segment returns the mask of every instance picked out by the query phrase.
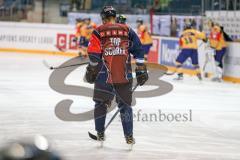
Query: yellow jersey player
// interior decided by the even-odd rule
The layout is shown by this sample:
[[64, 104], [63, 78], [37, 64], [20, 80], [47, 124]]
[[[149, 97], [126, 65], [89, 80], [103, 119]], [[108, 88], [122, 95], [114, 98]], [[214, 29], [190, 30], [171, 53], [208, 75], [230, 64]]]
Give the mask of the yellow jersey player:
[[179, 46], [180, 44], [181, 51], [176, 60], [176, 65], [178, 73], [178, 77], [174, 80], [182, 80], [183, 78], [183, 73], [178, 69], [181, 68], [184, 62], [189, 58], [191, 58], [192, 63], [194, 67], [196, 74], [199, 80], [202, 80], [201, 73], [199, 68], [198, 55], [198, 46], [197, 42], [199, 38], [205, 42], [207, 41], [205, 33], [204, 33], [192, 28], [191, 24], [186, 24], [184, 28], [184, 30], [180, 37], [179, 42]]
[[84, 55], [81, 53], [83, 53], [82, 46], [83, 45], [82, 42], [82, 36], [83, 32], [82, 32], [84, 25], [84, 20], [82, 18], [78, 18], [77, 20], [76, 18], [76, 29], [75, 38], [72, 40], [75, 42], [77, 42], [77, 44], [79, 51], [79, 56], [80, 56]]
[[81, 33], [81, 28], [83, 24], [83, 19], [79, 18], [77, 18], [76, 21], [76, 29], [75, 38], [72, 40], [75, 42], [77, 42], [78, 46], [80, 46], [79, 39], [80, 41]]
[[152, 43], [152, 38], [150, 33], [149, 32], [148, 28], [144, 23], [143, 25], [143, 20], [140, 18], [138, 18], [137, 21], [137, 32], [139, 37], [142, 44], [142, 47], [144, 51], [144, 57], [146, 61], [147, 59], [148, 54], [153, 42]]
[[91, 22], [91, 18], [86, 18], [85, 21], [86, 24], [90, 27], [94, 29], [98, 28], [97, 27], [97, 24], [92, 21]]
[[217, 77], [215, 77], [211, 80], [215, 81], [219, 81], [220, 83], [222, 76], [223, 62], [223, 58], [226, 52], [226, 49], [227, 45], [222, 31], [219, 24], [214, 24], [216, 25], [212, 25], [211, 32], [209, 37], [210, 47], [214, 49], [215, 50], [215, 54], [214, 57], [217, 68]]
[[80, 35], [80, 56], [85, 57], [87, 57], [87, 49], [89, 42], [89, 40], [93, 31], [97, 26], [93, 21], [92, 23], [90, 18], [86, 18], [84, 19], [83, 20], [83, 25], [81, 26]]

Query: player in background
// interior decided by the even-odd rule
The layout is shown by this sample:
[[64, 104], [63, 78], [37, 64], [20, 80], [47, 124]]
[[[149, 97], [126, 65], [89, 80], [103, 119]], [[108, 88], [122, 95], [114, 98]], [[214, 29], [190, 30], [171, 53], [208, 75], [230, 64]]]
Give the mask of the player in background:
[[[131, 105], [132, 101], [132, 76], [131, 59], [130, 52], [136, 59], [136, 69], [135, 69], [137, 81], [139, 85], [143, 85], [148, 79], [147, 69], [144, 63], [144, 55], [139, 38], [135, 32], [125, 24], [116, 23], [116, 10], [111, 6], [105, 6], [101, 12], [101, 16], [103, 24], [94, 30], [89, 42], [88, 51], [90, 61], [85, 76], [86, 80], [90, 83], [94, 83], [94, 92], [93, 99], [95, 103], [94, 118], [95, 116], [95, 128], [97, 132], [98, 141], [105, 141], [105, 136], [104, 132], [107, 109], [111, 104], [112, 99], [116, 96], [116, 100], [120, 109], [121, 120], [124, 134], [127, 144], [134, 144], [135, 142], [133, 135], [133, 114]], [[129, 44], [133, 44], [130, 47]]]
[[83, 21], [84, 22], [81, 28], [80, 44], [81, 55], [79, 55], [86, 58], [88, 56], [87, 53], [87, 49], [89, 41], [90, 38], [93, 31], [96, 27], [96, 24], [90, 21], [92, 20], [90, 18], [87, 18], [83, 19]]
[[81, 29], [84, 24], [84, 20], [81, 18], [77, 18], [76, 21], [76, 28], [75, 39], [74, 37], [73, 42], [76, 42], [79, 50], [79, 54], [81, 57], [82, 54], [80, 49], [81, 49], [80, 41], [81, 35]]
[[184, 28], [184, 30], [180, 37], [179, 42], [179, 44], [181, 51], [176, 60], [176, 66], [178, 74], [178, 77], [174, 79], [177, 80], [182, 80], [183, 78], [183, 74], [180, 69], [185, 61], [189, 58], [191, 58], [192, 63], [194, 67], [196, 74], [199, 80], [202, 80], [201, 74], [199, 66], [198, 57], [198, 46], [197, 42], [199, 38], [205, 42], [207, 41], [207, 39], [205, 33], [204, 33], [192, 28], [191, 24], [186, 24]]
[[75, 36], [74, 41], [77, 41], [78, 45], [79, 52], [79, 56], [85, 58], [83, 57], [87, 57], [87, 49], [89, 41], [90, 38], [93, 31], [97, 26], [94, 22], [92, 22], [90, 18], [87, 18], [83, 19], [79, 18], [78, 20], [77, 18], [76, 32]]
[[143, 47], [145, 60], [147, 60], [148, 54], [152, 45], [153, 41], [152, 43], [152, 38], [147, 26], [144, 23], [143, 25], [143, 20], [140, 18], [138, 18], [136, 22], [137, 22], [137, 32]]
[[215, 63], [217, 67], [217, 72], [216, 76], [211, 80], [213, 81], [218, 81], [220, 82], [222, 78], [223, 62], [223, 58], [226, 52], [226, 48], [227, 46], [223, 33], [219, 24], [212, 24], [211, 32], [210, 33], [209, 37], [210, 47], [215, 50], [214, 59], [215, 59]]
[[80, 57], [84, 57], [86, 54], [86, 48], [84, 51], [84, 42], [86, 41], [82, 41], [86, 39], [83, 39], [84, 33], [83, 28], [85, 28], [86, 24], [85, 25], [85, 20], [81, 18], [79, 18], [75, 21], [77, 21], [76, 25], [76, 29], [75, 38], [72, 40], [75, 42], [77, 42], [77, 46], [78, 46], [79, 53], [78, 53]]
[[96, 29], [97, 28], [97, 24], [92, 21], [91, 22], [91, 18], [88, 18], [84, 19], [86, 24], [89, 28]]
[[126, 24], [127, 19], [126, 16], [122, 15], [119, 15], [116, 19], [116, 23], [125, 24]]

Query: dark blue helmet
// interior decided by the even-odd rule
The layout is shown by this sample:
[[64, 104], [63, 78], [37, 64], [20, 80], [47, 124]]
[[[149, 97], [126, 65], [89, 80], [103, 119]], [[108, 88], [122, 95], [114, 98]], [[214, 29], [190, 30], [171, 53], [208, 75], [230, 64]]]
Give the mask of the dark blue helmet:
[[188, 23], [185, 23], [184, 28], [184, 30], [191, 29], [192, 29], [192, 25], [189, 21]]
[[138, 18], [136, 22], [142, 24], [143, 24], [143, 19], [142, 18]]
[[117, 13], [115, 9], [116, 8], [114, 8], [111, 6], [107, 6], [103, 7], [103, 8], [100, 14], [102, 19], [104, 19], [110, 17], [116, 17]]

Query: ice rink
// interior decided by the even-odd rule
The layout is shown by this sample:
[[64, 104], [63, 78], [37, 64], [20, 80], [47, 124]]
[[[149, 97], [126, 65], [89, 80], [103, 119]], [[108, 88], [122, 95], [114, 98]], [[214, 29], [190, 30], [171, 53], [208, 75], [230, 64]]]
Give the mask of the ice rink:
[[[67, 98], [75, 100], [70, 112], [78, 113], [92, 109], [94, 104], [90, 98], [68, 95], [63, 95], [52, 90], [49, 86], [48, 82], [51, 71], [44, 66], [42, 61], [47, 60], [50, 64], [59, 65], [69, 58], [57, 56], [5, 53], [0, 53], [0, 146], [4, 145], [6, 142], [31, 136], [41, 133], [50, 139], [53, 148], [59, 152], [68, 160], [94, 159], [97, 160], [124, 160], [122, 159], [155, 160], [240, 160], [240, 85], [229, 83], [215, 83], [208, 81], [199, 82], [195, 77], [187, 77], [181, 82], [174, 82], [172, 76], [164, 76], [162, 79], [172, 84], [174, 87], [173, 91], [166, 95], [152, 98], [141, 98], [137, 99], [137, 104], [134, 108], [134, 114], [140, 112], [143, 114], [158, 113], [160, 109], [163, 113], [182, 114], [192, 112], [192, 119], [186, 122], [152, 121], [146, 121], [140, 118], [135, 120], [134, 125], [134, 135], [136, 139], [136, 144], [131, 152], [128, 151], [125, 142], [121, 125], [119, 118], [113, 122], [106, 133], [107, 139], [103, 148], [99, 148], [99, 144], [89, 139], [87, 132], [90, 131], [94, 132], [94, 125], [93, 120], [84, 122], [69, 122], [63, 121], [56, 117], [54, 110], [57, 103], [62, 100]], [[77, 85], [83, 85], [89, 87], [94, 87], [82, 81], [85, 67], [80, 67], [67, 78], [66, 83]], [[147, 85], [137, 89], [148, 89]], [[114, 113], [112, 112], [108, 114], [108, 119]], [[82, 104], [87, 107], [81, 108]]]

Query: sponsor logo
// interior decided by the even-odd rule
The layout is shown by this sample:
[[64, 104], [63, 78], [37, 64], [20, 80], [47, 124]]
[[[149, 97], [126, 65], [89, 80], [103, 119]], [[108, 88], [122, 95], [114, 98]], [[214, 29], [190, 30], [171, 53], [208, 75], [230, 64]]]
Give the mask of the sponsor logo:
[[76, 50], [77, 48], [77, 42], [74, 42], [73, 40], [75, 37], [75, 35], [73, 34], [68, 35], [64, 33], [58, 33], [56, 39], [56, 46], [57, 48], [67, 50], [65, 49]]

